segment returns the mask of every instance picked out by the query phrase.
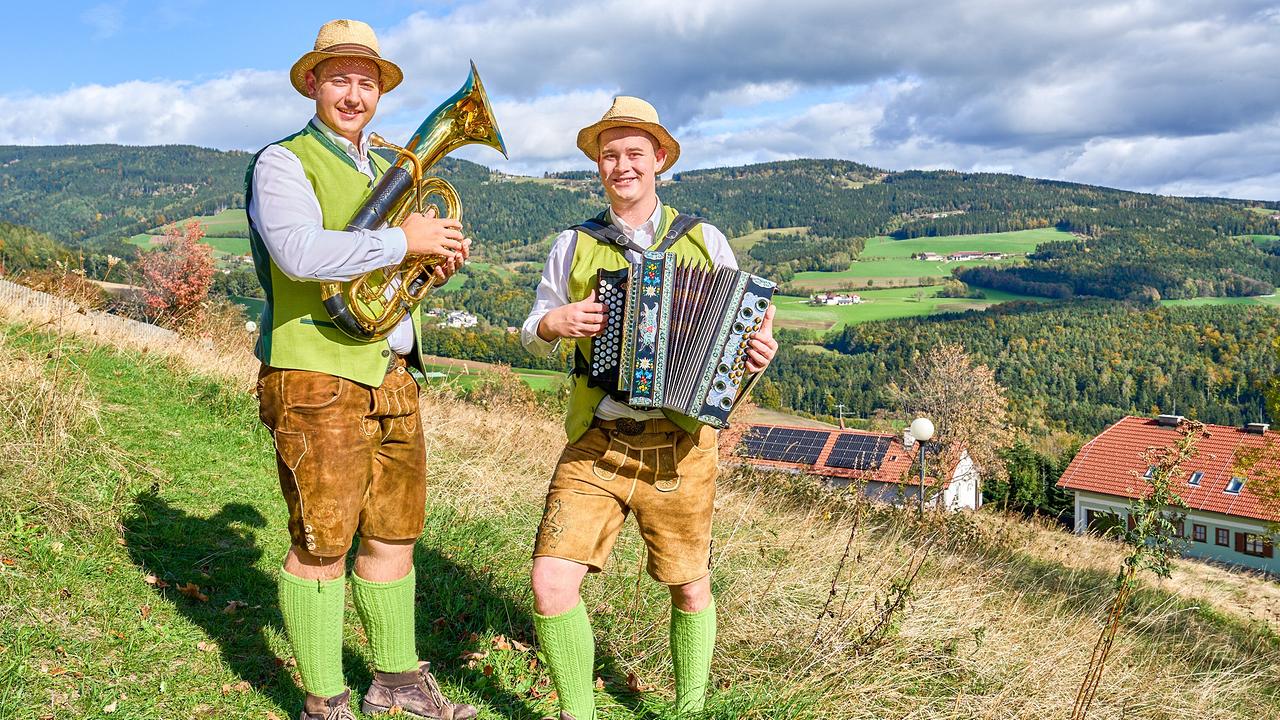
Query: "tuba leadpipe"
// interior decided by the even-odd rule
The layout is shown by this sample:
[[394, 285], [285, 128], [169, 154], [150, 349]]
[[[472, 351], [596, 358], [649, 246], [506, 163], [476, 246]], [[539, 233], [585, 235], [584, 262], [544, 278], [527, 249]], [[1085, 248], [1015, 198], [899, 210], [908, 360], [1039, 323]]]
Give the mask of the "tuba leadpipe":
[[[370, 134], [370, 144], [395, 151], [397, 158], [347, 225], [346, 231], [371, 230], [400, 225], [410, 212], [422, 212], [426, 198], [438, 195], [444, 207], [443, 217], [461, 219], [462, 208], [458, 194], [451, 184], [439, 177], [426, 177], [428, 170], [445, 155], [467, 144], [487, 145], [507, 156], [506, 148], [479, 76], [472, 61], [469, 76], [460, 89], [428, 115], [404, 146], [393, 145], [375, 134]], [[434, 256], [408, 256], [399, 266], [372, 271], [346, 282], [322, 284], [321, 295], [326, 309], [339, 329], [357, 340], [372, 341], [384, 339], [397, 325], [430, 292], [432, 268], [443, 260]]]

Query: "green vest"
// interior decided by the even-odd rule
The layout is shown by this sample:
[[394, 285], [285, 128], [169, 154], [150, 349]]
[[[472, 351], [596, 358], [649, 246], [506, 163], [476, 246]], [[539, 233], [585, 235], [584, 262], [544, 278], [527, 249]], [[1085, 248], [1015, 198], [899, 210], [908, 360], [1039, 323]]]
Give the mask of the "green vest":
[[[597, 270], [619, 270], [629, 266], [623, 249], [611, 243], [601, 242], [579, 230], [570, 270], [568, 287], [570, 303], [584, 300], [597, 286]], [[608, 395], [603, 389], [589, 386], [585, 375], [576, 373], [572, 377], [573, 385], [569, 399], [565, 426], [569, 442], [575, 442], [589, 429], [597, 406]], [[683, 258], [693, 258], [709, 266], [713, 261], [704, 241], [701, 225], [697, 225], [674, 243], [668, 250]], [[692, 418], [664, 409], [667, 418], [689, 433], [695, 433], [702, 424]], [[660, 242], [678, 212], [672, 208], [664, 205], [660, 226], [654, 234], [654, 243]], [[591, 338], [576, 338], [576, 346], [584, 358], [591, 361]]]
[[[386, 341], [363, 342], [346, 335], [332, 321], [321, 300], [319, 282], [294, 280], [284, 274], [271, 258], [258, 232], [250, 225], [251, 247], [258, 278], [265, 291], [266, 301], [259, 325], [261, 334], [255, 347], [255, 355], [265, 364], [273, 367], [316, 371], [349, 379], [367, 386], [380, 386], [385, 377], [390, 350]], [[373, 184], [348, 155], [310, 123], [304, 129], [276, 143], [298, 157], [320, 205], [325, 230], [342, 230], [371, 192]], [[380, 177], [390, 164], [378, 155], [371, 153], [370, 160], [376, 177]], [[246, 174], [246, 207], [251, 199], [253, 171], [257, 160], [256, 154]], [[411, 313], [416, 338], [421, 331], [420, 313]], [[421, 355], [414, 360], [422, 367]]]

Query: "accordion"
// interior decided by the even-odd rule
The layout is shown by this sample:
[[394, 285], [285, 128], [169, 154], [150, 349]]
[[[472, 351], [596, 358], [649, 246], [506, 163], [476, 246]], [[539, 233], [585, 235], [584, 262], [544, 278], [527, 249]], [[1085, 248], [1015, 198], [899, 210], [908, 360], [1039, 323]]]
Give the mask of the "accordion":
[[606, 308], [605, 330], [593, 339], [591, 360], [586, 371], [588, 382], [609, 392], [614, 397], [637, 409], [668, 409], [721, 429], [727, 426], [745, 376], [745, 352], [750, 339], [759, 330], [774, 291], [775, 283], [739, 270], [683, 263], [673, 253], [645, 252], [640, 262], [618, 271], [599, 270], [597, 298]]

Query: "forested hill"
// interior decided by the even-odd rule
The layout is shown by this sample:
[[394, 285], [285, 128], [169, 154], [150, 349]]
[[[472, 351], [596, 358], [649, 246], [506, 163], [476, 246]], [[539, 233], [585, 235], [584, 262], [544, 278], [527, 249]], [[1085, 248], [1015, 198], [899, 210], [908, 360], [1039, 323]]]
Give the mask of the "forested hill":
[[761, 404], [827, 414], [839, 403], [853, 416], [871, 417], [879, 411], [896, 410], [887, 387], [909, 375], [927, 350], [941, 343], [957, 343], [994, 370], [998, 381], [1008, 389], [1012, 414], [1019, 426], [1032, 429], [1059, 428], [1094, 434], [1127, 413], [1143, 415], [1173, 411], [1207, 422], [1237, 425], [1262, 418], [1266, 390], [1280, 369], [1275, 347], [1280, 340], [1280, 314], [1271, 308], [1234, 305], [1140, 309], [1125, 303], [1072, 301], [1050, 307], [1037, 303], [1010, 303], [984, 311], [850, 325], [825, 341], [825, 351], [796, 347], [796, 336], [783, 332], [783, 348], [755, 395]]
[[[1280, 284], [1280, 248], [1266, 237], [1280, 235], [1275, 205], [1245, 201], [1167, 197], [999, 174], [926, 171], [890, 172], [845, 160], [797, 160], [680, 172], [659, 184], [663, 200], [687, 212], [703, 215], [734, 237], [762, 229], [804, 227], [807, 234], [766, 235], [739, 258], [744, 266], [783, 280], [799, 270], [843, 270], [862, 250], [864, 238], [877, 235], [907, 237], [1056, 227], [1074, 232], [1073, 240], [1042, 246], [1026, 265], [964, 271], [969, 284], [1053, 297], [1080, 295], [1153, 298], [1261, 294]], [[30, 226], [66, 243], [97, 248], [170, 221], [243, 204], [243, 176], [250, 154], [181, 146], [131, 147], [102, 146], [0, 147], [0, 220]], [[468, 228], [489, 260], [541, 260], [552, 233], [599, 211], [604, 201], [592, 172], [568, 172], [544, 178], [510, 177], [467, 161], [444, 159], [437, 170], [456, 185], [462, 196]]]
[[168, 222], [242, 205], [244, 171], [251, 155], [243, 152], [227, 152], [180, 145], [143, 147], [111, 145], [76, 146], [0, 146], [0, 220], [32, 227], [64, 243], [96, 248]]

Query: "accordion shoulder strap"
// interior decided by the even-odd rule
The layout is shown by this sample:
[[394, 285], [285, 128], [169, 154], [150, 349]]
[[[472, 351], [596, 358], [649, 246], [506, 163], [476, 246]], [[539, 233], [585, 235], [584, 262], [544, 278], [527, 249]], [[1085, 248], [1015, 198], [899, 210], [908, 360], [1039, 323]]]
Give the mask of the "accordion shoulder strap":
[[707, 221], [701, 217], [683, 214], [678, 214], [673, 220], [667, 233], [653, 250], [659, 252], [666, 252], [672, 245], [696, 226]]
[[[571, 227], [570, 229], [583, 232], [600, 242], [612, 244], [622, 248], [630, 245], [630, 240], [620, 231], [610, 223], [603, 214]], [[659, 252], [666, 252], [672, 245], [696, 226], [707, 221], [701, 217], [679, 213], [672, 221], [668, 231], [658, 244], [650, 249]]]
[[601, 213], [600, 215], [573, 226], [569, 229], [583, 232], [600, 242], [612, 244], [620, 247], [626, 247], [630, 241], [623, 233], [607, 221], [605, 214]]

